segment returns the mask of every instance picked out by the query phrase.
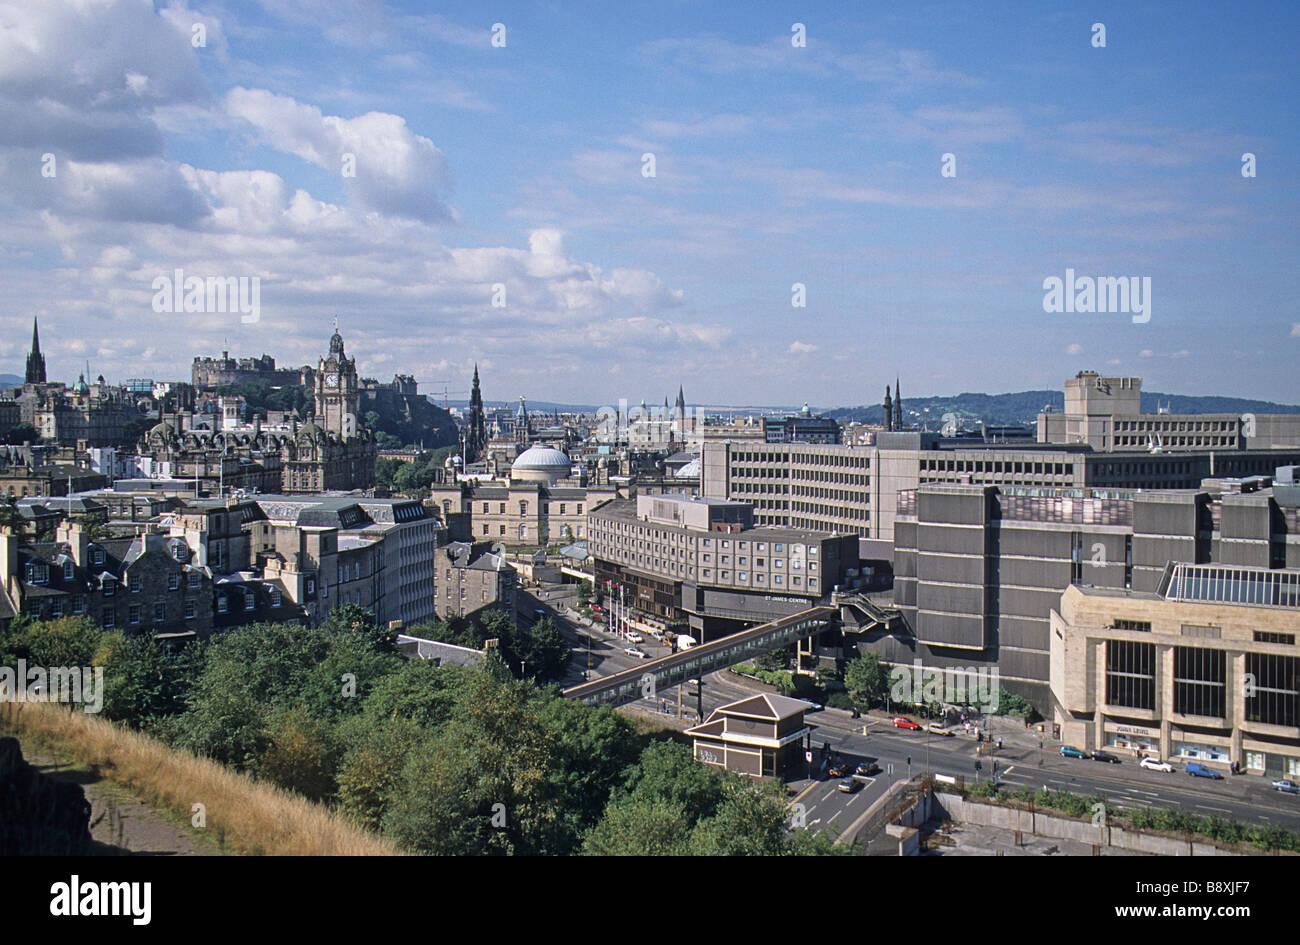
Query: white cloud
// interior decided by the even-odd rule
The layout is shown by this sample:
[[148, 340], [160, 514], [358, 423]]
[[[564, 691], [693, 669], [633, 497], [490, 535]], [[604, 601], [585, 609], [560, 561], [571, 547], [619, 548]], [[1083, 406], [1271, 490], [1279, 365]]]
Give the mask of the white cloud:
[[1084, 350], [1083, 346], [1077, 343], [1072, 343], [1067, 347], [1066, 352], [1067, 355], [1074, 356], [1081, 355]]
[[343, 173], [347, 154], [355, 164], [355, 176], [343, 176], [345, 187], [361, 207], [391, 216], [433, 223], [455, 220], [455, 216], [444, 200], [450, 185], [450, 174], [444, 155], [430, 139], [411, 132], [402, 116], [373, 111], [351, 119], [324, 115], [319, 108], [265, 90], [236, 87], [228, 92], [224, 100], [227, 112], [250, 123], [268, 146], [293, 154], [332, 173]]
[[790, 344], [787, 351], [792, 354], [803, 354], [815, 352], [819, 350], [819, 346], [817, 345], [800, 341], [795, 341]]

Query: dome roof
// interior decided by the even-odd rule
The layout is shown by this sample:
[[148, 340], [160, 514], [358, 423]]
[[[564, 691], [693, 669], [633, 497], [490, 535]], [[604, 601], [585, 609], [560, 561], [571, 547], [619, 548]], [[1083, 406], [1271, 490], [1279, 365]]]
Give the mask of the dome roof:
[[701, 462], [699, 458], [695, 458], [679, 468], [674, 475], [675, 478], [698, 478], [701, 474]]
[[518, 456], [512, 465], [512, 470], [542, 470], [549, 471], [562, 470], [566, 472], [571, 469], [572, 463], [569, 457], [560, 450], [543, 446], [535, 446], [526, 450]]

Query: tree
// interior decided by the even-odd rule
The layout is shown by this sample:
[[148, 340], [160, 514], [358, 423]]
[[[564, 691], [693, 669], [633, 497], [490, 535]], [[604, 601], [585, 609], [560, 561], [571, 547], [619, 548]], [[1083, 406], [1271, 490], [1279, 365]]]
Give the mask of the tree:
[[591, 601], [592, 593], [591, 581], [583, 580], [577, 584], [577, 601], [580, 607], [584, 608], [588, 606]]
[[624, 786], [618, 793], [618, 799], [628, 796], [669, 801], [681, 807], [691, 828], [698, 820], [714, 815], [724, 796], [723, 781], [719, 773], [696, 762], [690, 747], [677, 742], [657, 741], [647, 746], [637, 763], [626, 772]]
[[734, 856], [739, 855], [782, 855], [787, 847], [787, 828], [783, 803], [772, 796], [762, 792], [754, 785], [737, 781], [729, 781], [725, 797], [713, 816], [700, 821], [693, 830], [690, 841], [690, 855]]
[[105, 636], [95, 662], [105, 666], [105, 716], [139, 729], [147, 729], [161, 720], [184, 712], [203, 667], [203, 646], [195, 640], [174, 654], [147, 635], [125, 636], [118, 631]]
[[104, 630], [85, 617], [65, 617], [48, 621], [14, 620], [5, 639], [5, 646], [14, 659], [23, 658], [32, 666], [49, 667], [90, 667], [96, 665], [95, 659], [103, 644]]
[[582, 849], [583, 855], [614, 856], [682, 856], [691, 853], [691, 823], [681, 804], [665, 799], [649, 797], [632, 797], [611, 805], [601, 819], [585, 838]]
[[551, 618], [547, 617], [536, 622], [531, 629], [516, 629], [515, 634], [522, 638], [516, 645], [521, 655], [521, 668], [526, 665], [526, 674], [545, 681], [562, 679], [572, 657], [572, 649], [559, 628]]
[[314, 801], [323, 801], [335, 792], [334, 772], [336, 763], [329, 735], [329, 726], [311, 715], [303, 706], [276, 710], [267, 720], [266, 744], [257, 761], [258, 775], [286, 789], [295, 791]]
[[364, 716], [349, 720], [339, 727], [338, 742], [347, 746], [337, 774], [339, 808], [350, 818], [366, 829], [379, 830], [385, 814], [391, 805], [408, 755], [426, 734], [417, 723], [408, 718], [389, 718]]
[[532, 686], [496, 679], [482, 670], [471, 676], [451, 720], [439, 731], [412, 751], [406, 762], [395, 799], [383, 817], [383, 831], [401, 845], [418, 852], [443, 855], [510, 854], [534, 855], [561, 852], [564, 838], [563, 821], [557, 800], [555, 736], [543, 722]]
[[850, 698], [856, 706], [862, 709], [884, 702], [889, 689], [889, 673], [875, 653], [868, 653], [848, 663], [844, 676], [844, 683]]

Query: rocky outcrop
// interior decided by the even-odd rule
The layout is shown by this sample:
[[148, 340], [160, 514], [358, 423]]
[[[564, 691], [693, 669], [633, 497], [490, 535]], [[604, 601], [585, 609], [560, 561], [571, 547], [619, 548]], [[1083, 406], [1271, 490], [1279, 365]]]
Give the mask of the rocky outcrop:
[[0, 738], [0, 856], [29, 855], [87, 855], [94, 850], [89, 826], [91, 807], [81, 786], [47, 776], [24, 760], [18, 740], [10, 737]]

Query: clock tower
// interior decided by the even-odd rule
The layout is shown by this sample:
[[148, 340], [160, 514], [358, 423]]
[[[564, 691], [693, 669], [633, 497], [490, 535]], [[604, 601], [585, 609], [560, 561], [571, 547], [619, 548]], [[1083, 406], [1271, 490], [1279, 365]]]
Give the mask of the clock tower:
[[315, 401], [316, 423], [329, 433], [344, 441], [352, 440], [359, 435], [359, 389], [355, 360], [346, 356], [343, 341], [336, 324], [330, 343], [329, 356], [320, 359], [315, 379]]

